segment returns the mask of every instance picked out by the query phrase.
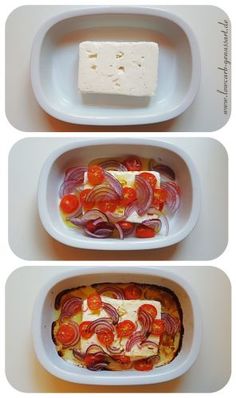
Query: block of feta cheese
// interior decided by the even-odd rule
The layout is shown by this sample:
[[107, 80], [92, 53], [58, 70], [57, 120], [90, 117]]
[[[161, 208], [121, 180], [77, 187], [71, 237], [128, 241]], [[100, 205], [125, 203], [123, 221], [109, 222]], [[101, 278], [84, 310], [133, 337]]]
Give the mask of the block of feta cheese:
[[[113, 176], [117, 178], [123, 187], [125, 186], [134, 187], [135, 180], [135, 176], [140, 174], [144, 171], [115, 171], [109, 170], [111, 171], [107, 171], [113, 175]], [[137, 212], [135, 210], [126, 220], [133, 223], [141, 223], [145, 220], [157, 219], [159, 216], [155, 214], [151, 215], [144, 214], [143, 216], [139, 216]], [[154, 171], [149, 171], [147, 172], [153, 174], [156, 178], [157, 179], [156, 188], [160, 188], [160, 175], [158, 172]], [[86, 173], [85, 171], [84, 178], [84, 189], [88, 189], [93, 187], [88, 183], [87, 171]], [[118, 207], [115, 212], [115, 214], [121, 215], [124, 213], [124, 209]]]
[[[157, 301], [149, 300], [120, 300], [114, 299], [109, 297], [101, 296], [103, 302], [110, 304], [115, 307], [119, 314], [119, 322], [126, 320], [130, 320], [137, 325], [137, 331], [141, 329], [137, 314], [139, 307], [144, 304], [152, 304], [157, 310], [157, 315], [156, 319], [161, 319], [161, 303]], [[142, 358], [146, 358], [157, 354], [158, 349], [152, 346], [148, 346], [140, 347], [137, 345], [132, 348], [131, 351], [126, 351], [125, 347], [128, 337], [119, 338], [115, 332], [115, 339], [111, 347], [115, 347], [124, 349], [123, 354], [129, 356], [131, 360], [136, 360]], [[102, 317], [106, 317], [109, 315], [102, 309], [99, 314], [93, 312], [89, 309], [87, 304], [87, 300], [84, 300], [82, 308], [83, 312], [83, 321], [92, 321]], [[88, 347], [93, 344], [100, 344], [95, 333], [91, 338], [87, 339], [81, 338], [81, 352], [85, 353]], [[148, 340], [153, 342], [159, 345], [160, 340], [159, 336], [149, 335]], [[109, 353], [105, 347], [102, 347], [105, 352]]]
[[79, 63], [78, 82], [79, 90], [84, 93], [116, 94], [132, 96], [154, 96], [157, 84], [158, 64], [159, 47], [157, 43], [153, 42], [104, 42], [86, 41], [79, 44]]

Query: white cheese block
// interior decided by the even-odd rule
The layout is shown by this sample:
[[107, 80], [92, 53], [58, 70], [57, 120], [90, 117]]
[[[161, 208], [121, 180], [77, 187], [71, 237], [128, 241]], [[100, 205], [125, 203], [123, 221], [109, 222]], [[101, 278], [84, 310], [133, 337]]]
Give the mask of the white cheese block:
[[158, 61], [159, 48], [157, 43], [153, 42], [104, 42], [86, 41], [79, 44], [79, 61], [78, 84], [80, 91], [86, 93], [118, 94], [132, 96], [153, 96], [155, 92], [157, 83]]
[[[137, 330], [141, 330], [141, 326], [138, 320], [137, 313], [139, 307], [143, 304], [152, 304], [157, 310], [157, 315], [156, 319], [161, 319], [161, 303], [157, 301], [147, 300], [119, 300], [113, 299], [109, 297], [101, 296], [103, 302], [108, 303], [112, 305], [116, 308], [118, 312], [120, 317], [119, 322], [126, 320], [130, 320], [137, 325]], [[124, 348], [123, 354], [129, 356], [132, 360], [136, 360], [140, 358], [146, 358], [157, 354], [158, 349], [151, 346], [150, 347], [146, 346], [140, 348], [138, 345], [134, 346], [128, 353], [125, 349], [126, 343], [128, 339], [127, 337], [119, 338], [115, 332], [115, 339], [112, 347]], [[92, 321], [102, 317], [108, 317], [108, 314], [102, 309], [99, 314], [93, 312], [88, 308], [87, 304], [87, 300], [84, 300], [82, 310], [83, 308], [83, 321]], [[81, 349], [82, 353], [85, 353], [88, 347], [93, 344], [100, 344], [95, 333], [91, 338], [87, 339], [81, 338]], [[153, 342], [158, 345], [160, 340], [159, 336], [150, 335], [148, 340]], [[103, 348], [105, 352], [109, 353], [104, 346]]]

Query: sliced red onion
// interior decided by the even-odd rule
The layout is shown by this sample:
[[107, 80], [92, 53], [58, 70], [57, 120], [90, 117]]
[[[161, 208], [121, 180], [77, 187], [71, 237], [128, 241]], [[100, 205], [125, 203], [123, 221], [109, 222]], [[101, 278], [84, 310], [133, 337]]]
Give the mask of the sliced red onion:
[[79, 329], [79, 325], [75, 322], [74, 321], [70, 321], [66, 323], [69, 324], [74, 330], [75, 334], [73, 339], [65, 344], [64, 342], [63, 347], [72, 347], [76, 345], [79, 341], [80, 337]]
[[165, 215], [155, 208], [153, 207], [152, 207], [148, 210], [148, 214], [151, 215], [155, 214], [159, 216], [158, 220], [159, 219], [161, 223], [161, 234], [165, 236], [167, 236], [169, 233], [169, 223], [168, 219]]
[[88, 369], [92, 371], [98, 371], [107, 369], [108, 365], [109, 362], [107, 361], [102, 361], [104, 362], [99, 362], [94, 364], [94, 365], [87, 366], [87, 370]]
[[165, 332], [169, 335], [174, 336], [180, 329], [180, 321], [178, 318], [174, 317], [167, 313], [162, 313], [161, 315], [161, 319], [164, 321], [165, 325]]
[[110, 318], [106, 318], [104, 317], [95, 320], [90, 323], [87, 328], [88, 332], [95, 333], [104, 332], [102, 331], [114, 332], [114, 327]]
[[102, 305], [104, 310], [112, 319], [114, 325], [118, 323], [119, 319], [119, 315], [115, 307], [108, 303], [104, 303], [103, 301]]
[[151, 159], [149, 163], [149, 168], [150, 170], [159, 172], [162, 177], [164, 176], [165, 177], [169, 179], [174, 181], [176, 177], [175, 176], [175, 172], [169, 166], [162, 164], [156, 163], [156, 161], [152, 159]]
[[83, 361], [84, 355], [77, 349], [73, 349], [72, 353], [73, 351], [73, 356], [77, 359], [81, 361], [82, 359]]
[[139, 309], [138, 312], [138, 319], [142, 328], [144, 335], [151, 333], [153, 322], [153, 318], [148, 312], [144, 311], [141, 309]]
[[91, 345], [87, 348], [86, 353], [85, 355], [92, 354], [94, 355], [98, 353], [102, 353], [106, 354], [105, 353], [101, 346], [100, 346], [96, 344], [93, 344]]
[[114, 160], [109, 160], [105, 161], [98, 163], [99, 166], [106, 170], [121, 171], [127, 171], [127, 169], [121, 162]]
[[68, 181], [64, 181], [60, 187], [59, 192], [59, 197], [61, 198], [66, 195], [77, 192], [80, 190], [79, 185], [76, 180], [70, 180]]
[[98, 289], [98, 292], [100, 295], [107, 292], [108, 293], [112, 293], [116, 299], [124, 300], [125, 298], [124, 293], [122, 289], [116, 286], [110, 285], [106, 286], [105, 286]]
[[60, 318], [61, 320], [67, 317], [70, 317], [76, 314], [81, 311], [82, 307], [82, 299], [78, 297], [69, 297], [63, 304], [61, 309], [61, 313]]
[[123, 188], [118, 179], [116, 178], [110, 173], [106, 171], [104, 171], [106, 180], [112, 188], [117, 194], [120, 197], [118, 198], [122, 198], [123, 194]]
[[165, 190], [167, 193], [167, 199], [165, 203], [165, 204], [169, 211], [173, 214], [179, 209], [180, 205], [180, 190], [178, 185], [174, 182], [162, 182], [161, 184], [161, 188]]
[[147, 340], [143, 342], [140, 344], [141, 347], [145, 347], [143, 346], [154, 348], [158, 350], [159, 348], [158, 344], [152, 341]]
[[126, 347], [125, 348], [127, 352], [130, 352], [135, 345], [138, 345], [142, 343], [145, 339], [145, 333], [144, 335], [143, 331], [137, 331], [133, 333], [127, 341], [126, 343]]
[[[96, 209], [92, 209], [94, 210], [90, 210], [84, 213], [82, 217], [77, 221], [78, 225], [85, 225], [88, 221], [95, 220], [100, 220], [104, 222], [108, 223], [108, 219], [106, 215], [100, 211]], [[70, 220], [71, 222], [71, 219]]]
[[87, 170], [87, 167], [83, 167], [80, 166], [76, 167], [68, 168], [65, 173], [65, 176], [64, 181], [75, 180], [76, 180], [78, 185], [83, 183], [84, 179], [84, 175]]
[[72, 217], [72, 219], [80, 217], [82, 214], [82, 207], [80, 204], [79, 206], [74, 213], [73, 213], [66, 217], [66, 220], [69, 221], [70, 221]]
[[162, 225], [162, 223], [160, 219], [147, 219], [149, 220], [145, 220], [141, 223], [147, 226], [151, 227], [155, 229], [156, 233], [159, 233], [161, 229]]
[[119, 236], [122, 241], [124, 238], [124, 234], [123, 230], [119, 224], [120, 223], [115, 223], [115, 226], [119, 233]]
[[151, 186], [150, 183], [140, 176], [136, 174], [135, 178], [135, 182], [137, 198], [137, 213], [141, 216], [145, 214], [150, 207], [152, 203], [153, 199], [153, 191]]
[[122, 347], [116, 347], [106, 346], [107, 351], [112, 354], [120, 354], [125, 351], [124, 350]]
[[87, 196], [86, 201], [89, 203], [93, 202], [110, 201], [115, 201], [119, 200], [119, 196], [113, 188], [104, 184], [100, 184], [102, 185], [98, 185], [93, 188], [92, 189]]
[[[93, 232], [90, 231], [85, 227], [84, 226], [84, 230], [87, 235], [91, 237], [100, 239], [107, 238], [111, 236], [114, 230], [114, 226], [113, 226], [110, 224], [106, 223], [106, 225], [104, 226], [105, 223], [101, 223], [97, 225], [97, 229]], [[99, 227], [99, 225], [102, 225], [102, 227]]]

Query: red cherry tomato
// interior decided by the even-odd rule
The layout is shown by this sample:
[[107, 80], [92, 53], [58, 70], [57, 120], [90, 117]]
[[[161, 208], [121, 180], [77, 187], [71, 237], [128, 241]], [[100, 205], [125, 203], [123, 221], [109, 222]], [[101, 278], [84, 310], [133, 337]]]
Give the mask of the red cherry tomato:
[[156, 234], [154, 229], [145, 225], [144, 225], [141, 224], [136, 227], [135, 236], [138, 238], [151, 238], [155, 236], [155, 234]]
[[87, 199], [88, 195], [91, 191], [91, 189], [86, 189], [80, 192], [80, 201], [85, 210], [90, 210], [94, 207], [94, 203], [92, 202], [87, 202]]
[[153, 364], [150, 360], [146, 359], [141, 359], [143, 360], [139, 360], [134, 362], [134, 366], [135, 370], [142, 371], [151, 371], [149, 370], [153, 369]]
[[121, 221], [118, 223], [124, 232], [127, 232], [131, 230], [132, 228], [133, 230], [133, 224], [129, 222], [125, 221]]
[[92, 185], [98, 185], [102, 183], [104, 181], [105, 177], [104, 171], [102, 167], [95, 165], [94, 166], [90, 166], [88, 169], [87, 175], [88, 177], [88, 182]]
[[157, 315], [157, 310], [154, 305], [148, 304], [144, 304], [139, 307], [140, 312], [141, 310], [151, 315], [152, 318], [155, 319]]
[[97, 205], [98, 209], [103, 212], [105, 213], [106, 212], [113, 212], [115, 211], [117, 206], [117, 202], [113, 201], [101, 201], [103, 202], [98, 202]]
[[160, 206], [164, 207], [163, 206], [167, 199], [168, 193], [163, 189], [155, 189], [153, 193], [153, 205], [160, 208]]
[[62, 324], [59, 328], [58, 333], [57, 331], [56, 337], [57, 341], [64, 345], [66, 345], [73, 341], [75, 337], [76, 333], [75, 328], [72, 327], [74, 326], [67, 324]]
[[105, 346], [110, 346], [114, 341], [114, 334], [111, 332], [105, 331], [107, 332], [103, 331], [105, 332], [100, 331], [102, 332], [97, 333], [97, 337], [100, 343]]
[[69, 195], [66, 195], [62, 198], [60, 203], [60, 207], [63, 212], [64, 213], [69, 214], [75, 212], [77, 208], [78, 208], [80, 203], [78, 198], [76, 195], [72, 194], [67, 194]]
[[91, 220], [86, 223], [86, 227], [88, 231], [94, 233], [97, 227], [98, 226], [94, 225], [94, 221]]
[[79, 326], [79, 329], [81, 337], [83, 337], [85, 339], [89, 339], [93, 334], [92, 332], [88, 331], [88, 327], [91, 323], [91, 321], [86, 321], [82, 322]]
[[124, 290], [125, 298], [128, 300], [135, 300], [140, 298], [142, 294], [142, 290], [137, 286], [133, 284], [132, 285], [128, 285]]
[[87, 299], [87, 304], [90, 310], [93, 311], [97, 311], [101, 309], [102, 307], [102, 301], [100, 295], [96, 293], [89, 295]]
[[123, 364], [129, 364], [131, 362], [130, 357], [129, 357], [125, 355], [114, 355], [113, 358], [114, 359], [119, 362]]
[[156, 179], [155, 175], [151, 174], [153, 173], [146, 172], [142, 172], [139, 176], [143, 178], [151, 185], [152, 189], [155, 189], [157, 183], [157, 179]]
[[117, 333], [119, 337], [126, 337], [131, 336], [134, 331], [135, 331], [136, 327], [134, 323], [132, 321], [128, 320], [125, 320], [117, 324]]
[[123, 163], [126, 167], [128, 171], [140, 171], [142, 168], [142, 163], [140, 159], [137, 157], [134, 156], [127, 158]]
[[97, 364], [98, 363], [102, 362], [104, 359], [104, 355], [102, 352], [100, 353], [95, 354], [97, 355], [93, 354], [88, 354], [84, 357], [84, 361], [87, 368], [88, 366], [88, 368], [93, 366]]
[[135, 189], [134, 189], [130, 187], [124, 187], [123, 190], [123, 197], [121, 201], [121, 206], [126, 206], [135, 201], [137, 197]]
[[158, 336], [162, 335], [164, 333], [165, 329], [165, 322], [163, 320], [159, 319], [155, 319], [153, 322], [152, 326], [152, 330], [151, 334]]

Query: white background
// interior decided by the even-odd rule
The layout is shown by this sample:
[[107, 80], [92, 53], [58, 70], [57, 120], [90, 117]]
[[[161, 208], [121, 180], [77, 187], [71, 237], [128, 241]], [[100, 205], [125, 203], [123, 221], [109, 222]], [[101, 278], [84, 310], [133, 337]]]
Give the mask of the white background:
[[[18, 258], [12, 253], [8, 245], [7, 231], [8, 227], [7, 212], [8, 201], [7, 194], [7, 171], [8, 153], [14, 143], [26, 135], [15, 130], [10, 126], [5, 116], [4, 110], [5, 106], [4, 89], [4, 27], [5, 21], [9, 13], [16, 7], [24, 3], [13, 1], [8, 1], [1, 4], [0, 20], [1, 38], [1, 51], [2, 57], [0, 66], [1, 92], [1, 116], [0, 120], [1, 126], [0, 164], [1, 180], [1, 228], [0, 233], [1, 279], [1, 311], [2, 315], [1, 330], [1, 392], [3, 396], [18, 397], [22, 394], [10, 386], [6, 379], [4, 371], [4, 356], [3, 354], [5, 345], [4, 338], [4, 292], [5, 282], [10, 273], [19, 266], [28, 265], [34, 265]], [[223, 255], [217, 259], [208, 263], [208, 265], [213, 265], [223, 269], [229, 277], [233, 286], [235, 283], [235, 225], [236, 215], [235, 208], [236, 198], [235, 181], [236, 159], [235, 135], [236, 125], [234, 121], [234, 113], [233, 111], [229, 122], [223, 129], [212, 134], [211, 135], [223, 143], [228, 152], [230, 163], [230, 180], [229, 199], [230, 212], [229, 243], [227, 249]], [[234, 28], [236, 21], [236, 16], [232, 1], [215, 1], [207, 1], [208, 4], [217, 5], [222, 8], [230, 17]], [[233, 374], [230, 381], [225, 388], [214, 395], [217, 398], [222, 396], [233, 397], [236, 393], [236, 385], [234, 367], [233, 365]], [[165, 134], [165, 137], [176, 136], [188, 136], [188, 134], [175, 133], [173, 134]], [[206, 265], [202, 262], [190, 262], [187, 264], [196, 265]], [[135, 1], [127, 3], [127, 1], [122, 4], [142, 4], [142, 2]], [[47, 2], [47, 4], [64, 4], [58, 0], [57, 2]], [[173, 0], [165, 4], [178, 4], [179, 2]], [[94, 0], [91, 2], [87, 1], [86, 4], [100, 4]], [[73, 134], [61, 134], [61, 136], [73, 137]], [[193, 134], [192, 132], [191, 136], [205, 136], [205, 134]], [[103, 4], [117, 4], [114, 2], [105, 2], [104, 0]], [[95, 137], [96, 133], [87, 134], [87, 136]], [[233, 305], [235, 302], [235, 294], [233, 288]], [[44, 133], [44, 137], [53, 136], [50, 134]], [[66, 263], [55, 263], [55, 265], [66, 265]], [[158, 4], [150, 0], [148, 4]], [[17, 326], [16, 324], [15, 333], [17, 340]], [[157, 135], [149, 133], [150, 138]], [[201, 398], [209, 395], [207, 394], [201, 394]], [[189, 4], [191, 3], [182, 1], [181, 4]], [[187, 398], [193, 394], [186, 394], [185, 397]], [[42, 393], [37, 397], [45, 397]], [[65, 397], [69, 397], [69, 393], [62, 396]], [[28, 4], [38, 4], [32, 1]], [[232, 362], [235, 363], [235, 354]], [[129, 265], [135, 266], [135, 262]], [[106, 396], [112, 396], [115, 394], [109, 394]], [[37, 266], [37, 261], [33, 263]], [[235, 335], [234, 328], [233, 329], [233, 335]], [[89, 396], [84, 393], [84, 397]], [[46, 267], [47, 262], [43, 263]], [[143, 393], [140, 397], [145, 396]], [[236, 88], [234, 84], [233, 90]], [[171, 264], [176, 266], [176, 263]], [[125, 133], [121, 135], [124, 137]]]

